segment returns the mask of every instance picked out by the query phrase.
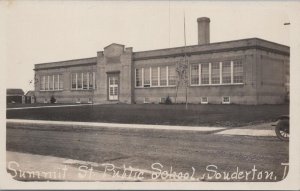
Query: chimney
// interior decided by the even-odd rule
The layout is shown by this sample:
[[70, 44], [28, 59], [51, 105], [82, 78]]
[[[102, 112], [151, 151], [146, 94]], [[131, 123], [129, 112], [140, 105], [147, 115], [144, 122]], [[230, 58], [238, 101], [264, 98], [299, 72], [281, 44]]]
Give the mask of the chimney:
[[210, 19], [206, 17], [201, 17], [197, 19], [198, 27], [198, 45], [209, 44], [210, 42]]

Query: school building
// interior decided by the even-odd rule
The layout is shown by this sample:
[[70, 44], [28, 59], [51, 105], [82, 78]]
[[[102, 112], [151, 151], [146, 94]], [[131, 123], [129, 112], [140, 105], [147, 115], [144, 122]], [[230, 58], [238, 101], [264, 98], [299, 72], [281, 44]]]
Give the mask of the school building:
[[[289, 91], [289, 57], [290, 51], [288, 46], [256, 38], [244, 39], [224, 42], [210, 43], [210, 19], [206, 17], [197, 18], [198, 28], [198, 45], [134, 52], [132, 47], [127, 47], [123, 45], [114, 43], [107, 46], [94, 57], [50, 63], [36, 64], [34, 68], [35, 74], [35, 94], [36, 102], [49, 103], [53, 97], [59, 103], [161, 103], [169, 96], [173, 102], [176, 96], [177, 103], [185, 102], [185, 88], [183, 84], [177, 86], [178, 81], [182, 82], [178, 76], [178, 69], [186, 66], [188, 89], [187, 87], [188, 103], [215, 104], [283, 104]], [[184, 62], [185, 58], [189, 62]]]

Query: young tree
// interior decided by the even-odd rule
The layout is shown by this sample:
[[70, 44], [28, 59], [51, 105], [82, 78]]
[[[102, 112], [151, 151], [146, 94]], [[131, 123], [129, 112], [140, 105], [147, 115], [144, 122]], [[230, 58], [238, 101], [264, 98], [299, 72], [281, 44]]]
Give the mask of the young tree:
[[188, 96], [188, 81], [189, 83], [188, 73], [189, 63], [187, 58], [185, 54], [185, 56], [179, 60], [176, 64], [176, 68], [177, 78], [176, 88], [175, 103], [177, 103], [177, 99], [179, 87], [182, 86], [184, 87], [185, 91], [185, 100], [186, 108], [187, 110]]

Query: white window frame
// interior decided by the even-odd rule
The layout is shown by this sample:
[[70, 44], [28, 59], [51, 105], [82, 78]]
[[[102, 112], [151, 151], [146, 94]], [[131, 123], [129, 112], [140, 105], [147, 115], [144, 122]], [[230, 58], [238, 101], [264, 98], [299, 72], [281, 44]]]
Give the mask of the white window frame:
[[[189, 80], [190, 86], [218, 86], [237, 85], [242, 85], [246, 82], [243, 81], [242, 83], [234, 83], [234, 60], [231, 60], [230, 63], [230, 83], [223, 83], [223, 61], [217, 62], [199, 63], [199, 84], [192, 84], [192, 80], [191, 69], [194, 64], [190, 64], [189, 75]], [[212, 63], [219, 63], [219, 76], [220, 78], [219, 83], [215, 84], [212, 84]], [[202, 65], [204, 64], [208, 64], [208, 81], [210, 81], [206, 84], [203, 84], [202, 79]], [[241, 59], [237, 59], [237, 60], [242, 62], [243, 70], [244, 72], [244, 65], [242, 60]], [[244, 81], [244, 78], [243, 79]]]
[[[71, 90], [83, 90], [81, 91], [95, 90], [96, 88], [96, 81], [95, 72], [83, 72], [79, 73], [75, 72], [77, 73], [72, 73], [71, 76]], [[84, 74], [85, 74], [86, 74], [87, 86], [85, 90], [83, 87]], [[81, 82], [80, 80], [81, 88], [78, 88], [78, 84], [80, 83], [77, 83], [78, 81], [78, 76], [81, 75]], [[92, 74], [92, 87], [91, 89], [89, 83], [90, 81], [90, 74]], [[75, 75], [75, 88], [72, 87], [73, 81], [73, 75]]]
[[229, 62], [231, 63], [231, 84], [233, 84], [234, 83], [233, 78], [233, 61]]
[[199, 73], [200, 69], [200, 65], [202, 64], [198, 64], [198, 79], [198, 84], [192, 84], [192, 71], [193, 65], [197, 65], [197, 64], [192, 64], [189, 66], [190, 70], [189, 76], [190, 86], [199, 86], [200, 84], [201, 79], [200, 78], [201, 74]]
[[96, 88], [96, 76], [95, 72], [93, 72], [92, 76], [93, 80], [92, 78], [93, 82], [93, 88], [91, 89], [95, 90]]
[[201, 75], [202, 70], [202, 66], [203, 65], [199, 64], [199, 85], [203, 84], [202, 83], [201, 79], [202, 77], [202, 73]]
[[152, 103], [151, 102], [149, 97], [144, 97], [144, 104]]
[[160, 99], [160, 103], [165, 103], [166, 102], [166, 98], [165, 97], [161, 97]]
[[[61, 74], [54, 74], [50, 75], [45, 75], [41, 76], [41, 80], [40, 91], [60, 91], [64, 89], [62, 88], [60, 88], [60, 75], [63, 75]], [[55, 88], [55, 77], [57, 77], [57, 80], [58, 86], [59, 87]], [[53, 89], [50, 89], [50, 80], [52, 84], [51, 87]], [[47, 78], [47, 82], [46, 84], [46, 80]], [[43, 85], [43, 89], [42, 87]]]
[[219, 79], [219, 84], [223, 84], [222, 79], [223, 75], [222, 74], [222, 70], [223, 72], [222, 67], [223, 63], [221, 62], [219, 62], [219, 70], [220, 74], [219, 72], [220, 81]]
[[160, 67], [158, 67], [158, 87], [160, 87]]
[[169, 86], [169, 69], [167, 65], [166, 68], [166, 86]]
[[[244, 65], [242, 61], [243, 60], [235, 60], [233, 61], [232, 62], [232, 83], [235, 84], [244, 84], [244, 79], [245, 81], [244, 74]], [[240, 61], [241, 62], [243, 71], [242, 70], [243, 82], [234, 82], [234, 61]]]
[[[201, 104], [208, 104], [208, 97], [201, 97]], [[206, 101], [203, 101], [203, 98], [206, 98]]]
[[[230, 96], [222, 96], [222, 104], [230, 104], [231, 102]], [[228, 98], [229, 101], [228, 102], [224, 102], [224, 98]]]

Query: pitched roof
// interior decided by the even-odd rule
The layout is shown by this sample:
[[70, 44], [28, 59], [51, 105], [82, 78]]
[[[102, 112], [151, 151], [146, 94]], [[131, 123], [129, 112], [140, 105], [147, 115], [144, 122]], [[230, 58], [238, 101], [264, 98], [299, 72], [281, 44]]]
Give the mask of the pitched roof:
[[34, 96], [34, 91], [31, 90], [29, 91], [24, 95], [29, 96]]

